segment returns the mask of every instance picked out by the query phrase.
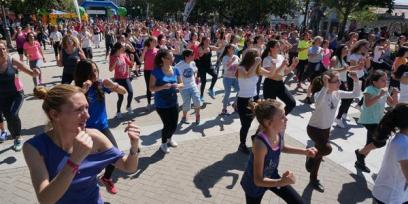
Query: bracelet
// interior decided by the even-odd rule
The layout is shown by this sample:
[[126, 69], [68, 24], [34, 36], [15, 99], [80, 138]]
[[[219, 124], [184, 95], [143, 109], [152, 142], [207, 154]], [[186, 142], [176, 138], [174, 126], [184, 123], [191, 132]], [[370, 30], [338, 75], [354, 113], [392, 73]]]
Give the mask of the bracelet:
[[140, 153], [140, 148], [138, 148], [136, 152], [131, 148], [130, 147], [129, 154], [130, 156], [134, 156]]
[[78, 175], [79, 173], [78, 169], [79, 171], [79, 165], [73, 162], [72, 160], [68, 159], [66, 164], [72, 168], [72, 173], [76, 174], [78, 171]]

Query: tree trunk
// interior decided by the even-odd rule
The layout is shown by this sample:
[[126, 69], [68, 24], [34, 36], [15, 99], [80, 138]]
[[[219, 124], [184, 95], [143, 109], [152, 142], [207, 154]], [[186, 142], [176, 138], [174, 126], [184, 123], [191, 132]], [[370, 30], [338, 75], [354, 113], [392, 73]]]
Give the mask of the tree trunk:
[[341, 26], [339, 31], [338, 40], [342, 40], [345, 33], [346, 23], [347, 25], [348, 18], [351, 12], [351, 9], [348, 9], [348, 7], [344, 13], [343, 20], [342, 18]]

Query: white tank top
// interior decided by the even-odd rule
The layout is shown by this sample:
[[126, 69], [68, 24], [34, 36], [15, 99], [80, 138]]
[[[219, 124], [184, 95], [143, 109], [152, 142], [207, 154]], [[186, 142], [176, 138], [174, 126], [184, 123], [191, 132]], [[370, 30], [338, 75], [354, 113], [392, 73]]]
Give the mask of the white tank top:
[[238, 97], [246, 98], [250, 98], [256, 96], [257, 94], [257, 87], [256, 87], [259, 77], [256, 75], [253, 76], [248, 78], [246, 78], [238, 77], [238, 81], [239, 87]]

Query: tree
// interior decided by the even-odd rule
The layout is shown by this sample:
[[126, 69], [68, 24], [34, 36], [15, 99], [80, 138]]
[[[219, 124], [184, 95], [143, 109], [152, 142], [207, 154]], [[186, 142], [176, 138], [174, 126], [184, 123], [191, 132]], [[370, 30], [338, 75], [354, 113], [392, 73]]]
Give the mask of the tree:
[[15, 12], [15, 13], [28, 15], [33, 14], [37, 14], [38, 9], [50, 10], [53, 9], [68, 11], [74, 11], [74, 6], [72, 0], [23, 0], [25, 1], [17, 0], [7, 0], [9, 1], [9, 5], [8, 6], [11, 10]]
[[342, 16], [340, 29], [339, 32], [339, 40], [340, 38], [341, 40], [344, 35], [346, 25], [349, 17], [351, 13], [362, 11], [368, 6], [385, 7], [390, 9], [388, 10], [392, 10], [394, 5], [394, 0], [323, 0], [323, 3], [332, 8], [335, 8], [340, 15]]

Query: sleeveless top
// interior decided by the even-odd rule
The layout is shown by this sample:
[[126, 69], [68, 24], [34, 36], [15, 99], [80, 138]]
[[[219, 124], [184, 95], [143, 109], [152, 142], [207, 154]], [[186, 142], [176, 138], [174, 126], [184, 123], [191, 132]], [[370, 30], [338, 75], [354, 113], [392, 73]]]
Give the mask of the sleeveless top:
[[78, 60], [80, 59], [79, 54], [79, 52], [78, 48], [75, 48], [73, 52], [70, 54], [69, 54], [64, 50], [66, 49], [62, 49], [62, 59], [63, 69], [63, 73], [68, 74], [74, 74]]
[[[99, 192], [97, 176], [107, 165], [115, 163], [119, 159], [123, 157], [125, 153], [114, 147], [110, 148], [110, 149], [100, 152], [88, 155], [81, 163], [77, 174], [72, 181], [69, 187], [63, 196], [57, 202], [57, 204], [73, 204], [71, 203], [80, 204], [84, 204], [93, 203], [102, 204], [103, 202]], [[42, 157], [48, 172], [50, 181], [55, 178], [60, 171], [64, 168], [71, 154], [69, 154], [56, 145], [45, 132], [30, 139], [26, 142], [34, 147]]]
[[248, 78], [246, 78], [238, 77], [238, 83], [240, 88], [238, 92], [238, 97], [245, 98], [250, 98], [256, 96], [257, 94], [256, 84], [257, 84], [259, 77], [256, 75], [253, 76]]
[[211, 67], [211, 56], [212, 56], [211, 52], [209, 52], [203, 55], [204, 56], [199, 57], [197, 65], [199, 72], [201, 68], [202, 71], [204, 71], [207, 69], [210, 69]]
[[12, 62], [12, 57], [9, 55], [7, 58], [7, 65], [6, 70], [2, 73], [0, 73], [0, 96], [8, 96], [13, 95], [19, 92], [23, 91], [23, 89], [21, 81], [18, 76], [18, 70], [13, 67]]
[[[284, 143], [283, 140], [283, 136], [279, 133], [279, 141], [277, 150], [272, 149], [272, 146], [264, 133], [261, 132], [253, 136], [252, 140], [254, 141], [256, 138], [263, 142], [267, 148], [267, 153], [264, 159], [263, 177], [274, 179], [279, 179], [280, 177], [278, 173], [278, 168], [280, 157], [281, 151]], [[254, 197], [259, 197], [263, 195], [268, 188], [266, 187], [259, 187], [255, 185], [254, 178], [254, 171], [253, 167], [254, 159], [253, 153], [251, 152], [249, 160], [247, 164], [246, 169], [243, 175], [242, 179], [240, 183], [247, 196]]]

